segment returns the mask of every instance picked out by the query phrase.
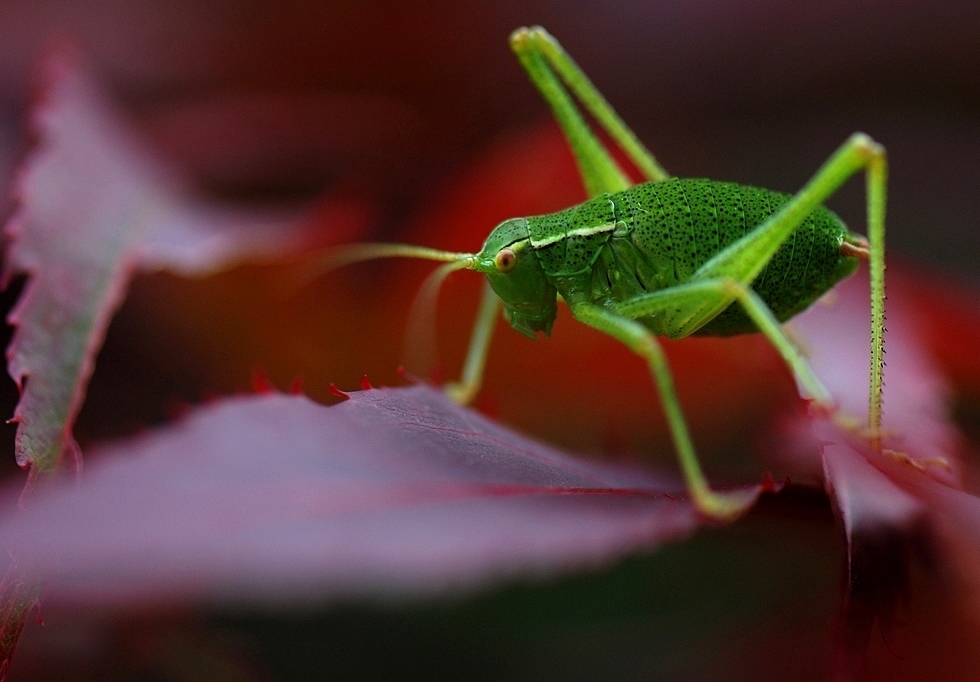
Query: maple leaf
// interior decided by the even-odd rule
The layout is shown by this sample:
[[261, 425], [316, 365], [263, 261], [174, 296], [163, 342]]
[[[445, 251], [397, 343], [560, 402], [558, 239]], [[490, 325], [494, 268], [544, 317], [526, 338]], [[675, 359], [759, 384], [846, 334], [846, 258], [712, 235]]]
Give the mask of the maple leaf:
[[[952, 390], [929, 350], [922, 300], [915, 297], [916, 281], [902, 268], [891, 268], [889, 281], [886, 389], [884, 393], [883, 452], [871, 449], [861, 437], [826, 417], [799, 417], [789, 440], [798, 467], [821, 472], [824, 484], [843, 523], [847, 546], [843, 601], [839, 612], [837, 673], [852, 676], [863, 669], [875, 624], [887, 640], [894, 630], [898, 611], [912, 598], [911, 578], [917, 564], [937, 576], [948, 559], [948, 539], [936, 534], [942, 527], [957, 526], [959, 538], [980, 538], [980, 498], [964, 490], [962, 455], [967, 447], [948, 413]], [[870, 315], [866, 302], [867, 280], [862, 274], [836, 288], [831, 304], [813, 308], [792, 324], [807, 347], [811, 365], [837, 399], [841, 414], [858, 415], [866, 413], [869, 355], [864, 336], [854, 332], [866, 328]], [[958, 311], [964, 319], [977, 319], [980, 308], [976, 301]]]
[[[30, 469], [25, 496], [52, 474], [66, 458], [78, 464], [80, 454], [71, 432], [107, 328], [134, 272], [165, 269], [188, 275], [204, 275], [245, 259], [266, 259], [349, 236], [361, 221], [353, 206], [321, 206], [318, 213], [245, 211], [196, 200], [173, 169], [154, 159], [130, 131], [122, 116], [114, 111], [75, 51], [65, 48], [51, 53], [41, 67], [40, 99], [31, 118], [36, 144], [19, 175], [16, 192], [20, 207], [5, 229], [9, 242], [4, 271], [5, 282], [20, 274], [28, 277], [19, 301], [7, 320], [17, 328], [7, 352], [9, 371], [22, 393], [12, 420], [18, 423], [15, 448], [18, 465]], [[8, 659], [37, 591], [25, 561], [17, 561], [0, 586], [3, 617], [0, 626], [0, 658]], [[340, 229], [324, 230], [321, 225], [336, 222]]]
[[8, 351], [10, 374], [24, 391], [14, 419], [20, 424], [17, 439], [18, 464], [31, 467], [32, 474], [51, 472], [66, 448], [72, 448], [69, 434], [109, 320], [125, 294], [126, 285], [135, 272], [166, 269], [186, 275], [205, 275], [245, 259], [266, 259], [350, 236], [358, 221], [347, 207], [331, 207], [338, 227], [331, 232], [321, 229], [311, 215], [261, 214], [197, 201], [185, 190], [175, 172], [154, 159], [131, 134], [124, 120], [108, 103], [76, 54], [63, 50], [50, 55], [42, 67], [41, 99], [31, 117], [37, 144], [20, 173], [17, 194], [21, 208], [5, 228], [10, 241], [4, 277], [27, 274], [29, 279], [9, 321], [18, 328]]
[[[219, 401], [198, 409], [179, 422], [104, 448], [91, 460], [78, 484], [64, 483], [41, 491], [27, 513], [0, 525], [0, 541], [32, 559], [47, 578], [48, 603], [95, 609], [187, 603], [258, 604], [315, 604], [356, 597], [388, 600], [395, 596], [457, 593], [520, 576], [541, 576], [606, 563], [621, 555], [687, 537], [700, 523], [674, 479], [639, 468], [576, 459], [521, 437], [472, 411], [460, 408], [431, 387], [358, 391], [340, 405], [326, 408], [300, 396], [265, 395]], [[976, 499], [958, 490], [956, 479], [941, 469], [930, 475], [869, 450], [861, 438], [824, 418], [802, 417], [798, 425], [811, 436], [793, 435], [797, 466], [823, 475], [847, 531], [849, 579], [841, 614], [843, 670], [859, 666], [875, 621], [887, 627], [910, 588], [911, 558], [935, 559], [932, 537], [922, 518], [954, 514], [962, 525], [980, 521]], [[905, 448], [910, 456], [956, 455], [959, 440], [944, 415], [945, 386], [920, 341], [900, 270], [891, 277], [889, 394], [887, 420], [893, 431], [887, 445]], [[840, 396], [842, 411], [860, 413], [866, 394], [866, 284], [859, 276], [841, 287], [834, 303], [806, 314], [794, 324], [819, 372]]]
[[354, 595], [384, 597], [463, 590], [519, 575], [549, 576], [572, 568], [604, 564], [625, 553], [685, 537], [702, 523], [674, 476], [659, 476], [648, 470], [574, 458], [528, 439], [448, 400], [442, 392], [427, 386], [354, 392], [345, 403], [325, 408], [301, 396], [274, 394], [225, 400], [200, 408], [178, 423], [106, 448], [93, 457], [79, 481], [45, 489], [25, 513], [0, 525], [0, 540], [29, 554], [45, 576], [47, 601], [103, 608], [128, 604], [173, 604], [192, 599], [236, 603], [316, 603]]

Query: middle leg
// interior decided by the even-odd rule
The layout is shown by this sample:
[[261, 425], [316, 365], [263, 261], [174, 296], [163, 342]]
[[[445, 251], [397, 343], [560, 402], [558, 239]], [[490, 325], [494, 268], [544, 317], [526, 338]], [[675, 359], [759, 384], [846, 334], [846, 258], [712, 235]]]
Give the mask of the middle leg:
[[[758, 328], [767, 338], [790, 368], [798, 383], [815, 403], [829, 412], [834, 408], [833, 398], [815, 375], [805, 360], [783, 331], [769, 307], [750, 287], [730, 278], [719, 278], [706, 280], [692, 281], [666, 289], [635, 297], [619, 304], [613, 308], [616, 312], [632, 319], [689, 310], [710, 310], [723, 309], [737, 300]], [[698, 328], [689, 322], [690, 329], [679, 330], [678, 337], [688, 335]]]
[[653, 333], [637, 322], [607, 309], [590, 303], [583, 302], [570, 305], [571, 311], [576, 319], [622, 342], [646, 361], [657, 388], [690, 496], [697, 509], [706, 516], [723, 521], [732, 521], [745, 512], [754, 500], [754, 495], [743, 490], [721, 492], [710, 489], [700, 465], [674, 385], [672, 376], [663, 350]]

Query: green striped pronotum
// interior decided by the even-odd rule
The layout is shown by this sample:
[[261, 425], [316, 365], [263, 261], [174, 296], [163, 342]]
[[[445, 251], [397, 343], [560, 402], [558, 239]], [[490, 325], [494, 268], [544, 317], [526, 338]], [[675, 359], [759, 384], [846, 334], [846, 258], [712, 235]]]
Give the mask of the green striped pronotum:
[[[550, 332], [560, 296], [577, 320], [618, 339], [647, 361], [660, 395], [690, 494], [701, 513], [720, 519], [732, 519], [746, 508], [746, 495], [712, 491], [703, 476], [657, 335], [678, 339], [693, 334], [728, 335], [749, 332], [763, 332], [792, 369], [800, 385], [820, 410], [833, 411], [833, 400], [778, 325], [803, 310], [857, 267], [859, 258], [870, 260], [872, 325], [868, 433], [872, 446], [880, 449], [884, 282], [884, 221], [887, 166], [884, 149], [865, 134], [853, 134], [795, 196], [732, 183], [671, 178], [637, 139], [552, 36], [539, 27], [515, 31], [510, 44], [531, 78], [552, 109], [573, 150], [590, 199], [558, 213], [507, 220], [494, 229], [478, 254], [453, 253], [399, 244], [367, 244], [350, 247], [337, 256], [333, 264], [380, 257], [405, 256], [447, 261], [431, 281], [437, 285], [450, 271], [468, 269], [486, 273], [488, 280], [461, 380], [447, 387], [450, 397], [468, 403], [479, 389], [494, 324], [503, 310], [512, 327], [528, 336]], [[867, 177], [868, 240], [847, 230], [839, 218], [820, 204], [850, 177], [863, 169]], [[634, 186], [589, 128], [574, 101], [573, 95], [650, 180]]]

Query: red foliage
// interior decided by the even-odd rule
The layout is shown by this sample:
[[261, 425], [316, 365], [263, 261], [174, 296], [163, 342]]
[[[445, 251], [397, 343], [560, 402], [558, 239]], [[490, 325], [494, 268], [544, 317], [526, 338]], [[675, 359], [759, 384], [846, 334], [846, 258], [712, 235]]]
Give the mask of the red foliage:
[[32, 557], [46, 580], [46, 598], [53, 604], [82, 604], [98, 609], [137, 604], [177, 604], [191, 599], [237, 603], [318, 603], [352, 595], [392, 596], [458, 590], [517, 576], [540, 575], [605, 563], [627, 552], [688, 536], [700, 523], [690, 503], [665, 494], [683, 489], [672, 477], [661, 478], [648, 471], [574, 458], [532, 441], [455, 404], [434, 388], [416, 388], [355, 391], [341, 404], [325, 408], [305, 398], [275, 394], [227, 400], [207, 406], [167, 428], [106, 449], [91, 460], [81, 481], [47, 488], [26, 512], [0, 525], [0, 540]]

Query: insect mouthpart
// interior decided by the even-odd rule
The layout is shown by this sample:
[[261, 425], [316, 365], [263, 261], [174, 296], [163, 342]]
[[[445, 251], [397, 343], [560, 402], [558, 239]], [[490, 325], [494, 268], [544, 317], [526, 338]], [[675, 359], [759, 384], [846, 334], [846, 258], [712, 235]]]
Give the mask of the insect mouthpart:
[[536, 339], [539, 332], [550, 337], [553, 323], [555, 318], [553, 314], [548, 314], [534, 315], [519, 311], [512, 306], [504, 304], [505, 312], [509, 323], [515, 330], [532, 339]]

